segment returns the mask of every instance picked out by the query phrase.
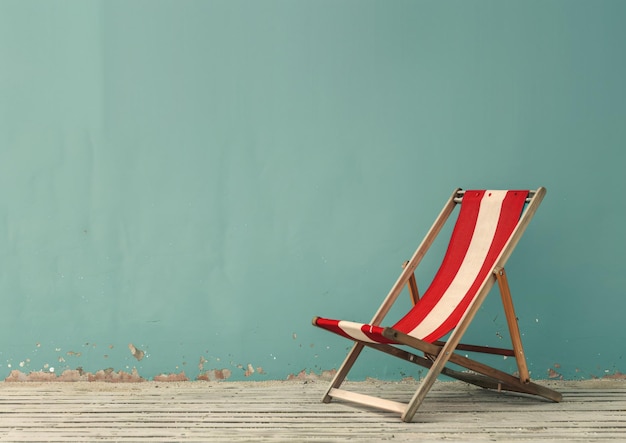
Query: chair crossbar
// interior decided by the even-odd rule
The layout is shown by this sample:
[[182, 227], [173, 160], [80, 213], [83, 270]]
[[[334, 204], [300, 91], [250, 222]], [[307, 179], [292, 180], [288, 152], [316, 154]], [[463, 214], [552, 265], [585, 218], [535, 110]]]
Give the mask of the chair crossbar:
[[372, 406], [381, 409], [402, 414], [407, 409], [407, 404], [386, 399], [346, 390], [336, 388], [332, 388], [329, 393], [331, 397], [340, 399], [355, 403], [357, 403], [368, 406]]
[[[454, 196], [452, 200], [456, 203], [462, 203], [463, 197], [466, 191], [464, 190], [458, 190]], [[527, 204], [531, 201], [534, 196], [536, 192], [535, 190], [529, 190], [528, 192], [528, 196], [525, 201]]]
[[[456, 346], [456, 350], [462, 351], [473, 352], [511, 357], [515, 356], [515, 353], [513, 349], [509, 349], [493, 347], [476, 345], [466, 344], [460, 343]], [[432, 344], [442, 347], [445, 346], [446, 342], [440, 341], [436, 341]]]

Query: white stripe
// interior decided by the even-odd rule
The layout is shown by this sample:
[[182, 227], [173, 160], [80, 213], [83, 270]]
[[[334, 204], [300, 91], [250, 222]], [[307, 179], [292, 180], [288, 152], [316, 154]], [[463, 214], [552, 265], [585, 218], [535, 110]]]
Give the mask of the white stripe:
[[343, 330], [347, 334], [354, 338], [354, 339], [366, 342], [373, 343], [377, 343], [362, 332], [361, 328], [363, 324], [347, 321], [338, 321], [339, 328]]
[[506, 195], [506, 191], [486, 191], [481, 203], [476, 225], [468, 250], [456, 275], [441, 299], [419, 325], [409, 332], [410, 335], [421, 339], [431, 334], [449, 317], [467, 293], [484, 263], [494, 237], [500, 214], [503, 199]]

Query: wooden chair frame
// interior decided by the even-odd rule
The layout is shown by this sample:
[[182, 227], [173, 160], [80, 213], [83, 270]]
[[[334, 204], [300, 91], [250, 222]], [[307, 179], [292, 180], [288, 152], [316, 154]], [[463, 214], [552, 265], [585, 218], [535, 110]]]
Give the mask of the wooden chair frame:
[[[561, 401], [562, 397], [560, 393], [531, 382], [504, 265], [518, 242], [546, 193], [545, 188], [541, 187], [534, 191], [530, 191], [527, 200], [527, 206], [510, 238], [497, 259], [492, 271], [483, 282], [476, 296], [446, 342], [428, 343], [391, 328], [384, 328], [383, 336], [397, 343], [422, 352], [421, 356], [390, 344], [373, 343], [356, 341], [343, 363], [335, 375], [323, 399], [326, 404], [335, 398], [367, 405], [399, 413], [403, 421], [410, 422], [433, 384], [441, 374], [484, 388], [531, 394], [556, 402]], [[365, 346], [375, 349], [429, 369], [409, 403], [402, 403], [340, 389], [348, 373]], [[463, 344], [460, 341], [484, 300], [497, 281], [499, 287], [512, 344], [513, 350]], [[414, 272], [458, 203], [462, 202], [464, 192], [459, 188], [454, 191], [425, 237], [409, 261], [404, 263], [402, 272], [369, 324], [379, 326], [406, 285], [414, 304], [420, 299]], [[467, 351], [516, 357], [518, 377], [456, 353], [455, 351]], [[448, 368], [450, 362], [472, 372], [463, 372]]]

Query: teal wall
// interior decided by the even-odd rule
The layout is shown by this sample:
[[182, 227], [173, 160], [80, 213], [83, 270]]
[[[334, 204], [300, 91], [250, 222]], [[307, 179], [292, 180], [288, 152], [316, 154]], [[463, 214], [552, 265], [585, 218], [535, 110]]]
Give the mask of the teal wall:
[[[0, 377], [19, 371], [112, 368], [129, 372], [134, 367], [143, 378], [184, 371], [191, 380], [208, 369], [229, 369], [233, 380], [244, 379], [248, 364], [257, 371], [247, 379], [283, 379], [302, 370], [319, 372], [338, 367], [350, 343], [309, 325], [314, 314], [367, 322], [454, 188], [548, 188], [548, 195], [507, 267], [533, 377], [592, 378], [626, 371], [623, 347], [626, 273], [624, 189], [626, 160], [626, 1], [458, 1], [56, 1], [0, 0]], [[469, 333], [469, 340], [504, 346], [506, 324], [495, 291]], [[390, 378], [419, 374], [401, 362], [369, 355], [352, 376]], [[435, 267], [443, 244], [437, 243], [417, 279], [424, 287]], [[128, 343], [145, 352], [143, 360], [133, 358]], [[510, 370], [514, 362], [498, 359], [497, 364]], [[398, 309], [409, 306], [405, 296]]]

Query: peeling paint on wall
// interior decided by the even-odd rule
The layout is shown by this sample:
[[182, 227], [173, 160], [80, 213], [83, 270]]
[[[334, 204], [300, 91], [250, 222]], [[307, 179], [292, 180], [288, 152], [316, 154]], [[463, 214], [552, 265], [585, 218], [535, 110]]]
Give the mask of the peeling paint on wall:
[[336, 373], [336, 369], [326, 370], [322, 371], [319, 375], [312, 371], [307, 372], [306, 370], [302, 370], [297, 374], [292, 374], [288, 375], [287, 379], [288, 381], [297, 380], [305, 381], [324, 380], [331, 380]]
[[122, 371], [115, 372], [112, 368], [103, 369], [94, 373], [86, 372], [79, 368], [74, 370], [66, 370], [61, 374], [57, 376], [54, 372], [37, 371], [26, 374], [20, 371], [16, 370], [11, 371], [10, 375], [5, 380], [5, 382], [76, 382], [80, 381], [95, 382], [111, 382], [115, 383], [124, 382], [142, 382], [146, 380], [140, 376], [135, 368], [129, 373]]
[[548, 368], [548, 378], [553, 379], [561, 379], [563, 378], [562, 374], [558, 373], [558, 372], [551, 368]]
[[248, 363], [247, 368], [244, 374], [247, 377], [251, 376], [255, 371], [254, 367], [250, 364], [249, 365]]
[[133, 357], [140, 361], [144, 358], [145, 354], [143, 350], [139, 349], [132, 344], [133, 343], [129, 343], [128, 347]]
[[624, 374], [618, 371], [617, 371], [613, 374], [606, 375], [602, 378], [611, 379], [619, 379], [626, 380], [626, 374]]
[[217, 381], [226, 380], [230, 378], [232, 374], [229, 369], [215, 369], [204, 372], [202, 372], [197, 376], [196, 380], [209, 381]]
[[186, 376], [184, 372], [180, 372], [182, 373], [174, 374], [163, 374], [155, 376], [153, 380], [155, 381], [162, 382], [178, 382], [189, 381], [188, 377]]
[[204, 368], [204, 364], [207, 363], [206, 357], [205, 359], [204, 356], [201, 356], [199, 361], [198, 368], [200, 372], [202, 372]]

